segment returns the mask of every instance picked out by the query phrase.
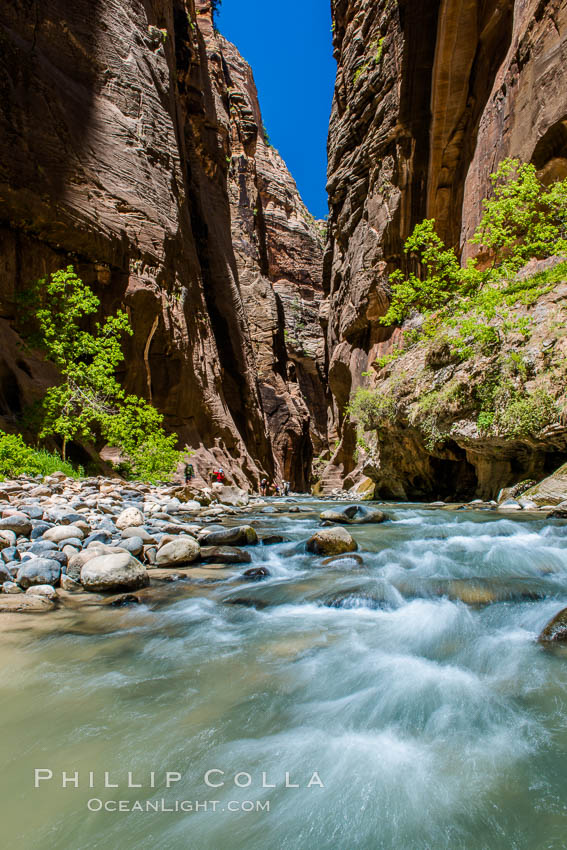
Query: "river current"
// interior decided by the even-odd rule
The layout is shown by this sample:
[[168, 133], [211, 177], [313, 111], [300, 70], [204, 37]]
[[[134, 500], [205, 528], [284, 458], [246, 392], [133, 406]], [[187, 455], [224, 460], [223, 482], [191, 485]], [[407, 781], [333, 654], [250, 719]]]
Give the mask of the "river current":
[[536, 637], [551, 617], [567, 604], [567, 524], [531, 515], [508, 515], [492, 511], [430, 509], [414, 505], [387, 505], [390, 523], [350, 528], [364, 560], [321, 566], [322, 559], [305, 553], [304, 543], [319, 525], [318, 514], [332, 504], [299, 499], [300, 514], [279, 513], [281, 502], [250, 516], [261, 536], [277, 533], [288, 539], [282, 544], [251, 549], [254, 564], [267, 566], [272, 576], [259, 584], [234, 579], [217, 584], [168, 584], [153, 605], [75, 614], [62, 620], [56, 630], [31, 624], [4, 628], [0, 653], [2, 844], [11, 848], [158, 850], [331, 850], [460, 850], [547, 850], [567, 847], [567, 651], [543, 649]]

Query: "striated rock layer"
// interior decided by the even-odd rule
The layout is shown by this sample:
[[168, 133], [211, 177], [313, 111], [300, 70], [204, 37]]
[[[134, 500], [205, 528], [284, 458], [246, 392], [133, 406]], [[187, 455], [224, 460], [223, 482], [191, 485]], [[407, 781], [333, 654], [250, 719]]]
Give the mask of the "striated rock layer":
[[[548, 180], [567, 175], [567, 3], [563, 0], [449, 0], [381, 2], [366, 0], [333, 0], [334, 42], [338, 68], [330, 130], [328, 186], [330, 202], [329, 235], [324, 264], [324, 283], [327, 299], [321, 314], [326, 325], [329, 386], [333, 397], [332, 440], [337, 440], [337, 449], [323, 476], [323, 490], [354, 482], [356, 434], [344, 411], [354, 390], [374, 383], [367, 376], [377, 356], [388, 354], [396, 345], [398, 333], [377, 323], [388, 307], [388, 274], [395, 268], [408, 269], [401, 247], [415, 225], [425, 217], [436, 218], [440, 236], [469, 256], [467, 241], [480, 219], [482, 198], [488, 194], [490, 174], [501, 159], [511, 155], [534, 162]], [[444, 489], [420, 446], [413, 456], [419, 455], [420, 473], [432, 482], [426, 493]], [[484, 468], [482, 492], [492, 492], [489, 469]], [[398, 434], [390, 456], [399, 458], [402, 435]], [[402, 493], [409, 473], [399, 474], [397, 493]], [[454, 461], [466, 460], [463, 451]]]
[[[251, 72], [233, 47], [213, 32], [208, 0], [77, 0], [71, 5], [60, 0], [29, 4], [23, 0], [5, 0], [0, 11], [0, 142], [3, 154], [0, 163], [0, 329], [4, 341], [0, 357], [0, 415], [5, 426], [16, 426], [22, 413], [55, 376], [38, 355], [22, 349], [16, 330], [15, 295], [30, 282], [71, 262], [100, 297], [105, 313], [125, 304], [134, 330], [121, 377], [127, 389], [152, 400], [184, 443], [198, 450], [193, 464], [202, 475], [220, 463], [240, 485], [256, 484], [261, 474], [288, 476], [296, 487], [306, 486], [313, 448], [325, 440], [325, 400], [319, 375], [322, 350], [316, 317], [321, 289], [321, 241], [282, 159], [264, 144], [260, 113]], [[305, 327], [287, 343], [285, 329], [297, 325], [296, 312]]]
[[277, 461], [283, 477], [293, 482], [297, 490], [309, 489], [312, 458], [326, 447], [327, 403], [324, 380], [324, 341], [319, 315], [323, 295], [322, 286], [323, 238], [318, 226], [303, 204], [294, 181], [278, 153], [270, 144], [263, 123], [252, 71], [233, 45], [221, 37], [210, 34], [220, 48], [228, 92], [231, 124], [231, 153], [229, 184], [232, 224], [232, 238], [244, 306], [248, 319], [257, 367], [260, 392]]

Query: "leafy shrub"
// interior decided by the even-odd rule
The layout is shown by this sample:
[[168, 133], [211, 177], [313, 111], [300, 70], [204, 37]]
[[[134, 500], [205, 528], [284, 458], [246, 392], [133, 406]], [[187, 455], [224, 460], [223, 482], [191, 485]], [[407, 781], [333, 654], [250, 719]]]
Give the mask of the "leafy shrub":
[[178, 438], [175, 434], [167, 436], [163, 429], [163, 417], [148, 401], [133, 395], [127, 395], [116, 379], [116, 369], [123, 360], [122, 338], [133, 333], [126, 313], [120, 310], [114, 315], [94, 324], [94, 334], [82, 328], [86, 319], [97, 312], [101, 302], [75, 273], [73, 267], [69, 266], [40, 281], [26, 296], [37, 320], [36, 336], [51, 361], [58, 367], [62, 379], [60, 384], [49, 388], [43, 402], [43, 422], [39, 437], [56, 436], [62, 440], [62, 458], [65, 459], [67, 443], [72, 440], [84, 440], [93, 444], [102, 439], [118, 449], [127, 457], [134, 474], [140, 476], [148, 475], [151, 480], [168, 480], [176, 467], [181, 455], [173, 449]]
[[544, 389], [538, 389], [531, 394], [513, 398], [503, 410], [497, 412], [495, 418], [499, 433], [511, 438], [517, 438], [535, 436], [541, 433], [545, 428], [558, 420], [559, 410], [556, 402]]
[[404, 353], [405, 349], [401, 348], [394, 348], [390, 353], [376, 358], [375, 364], [379, 369], [383, 368], [396, 360]]
[[0, 477], [16, 477], [20, 475], [49, 475], [56, 471], [63, 471], [67, 476], [77, 478], [84, 474], [82, 467], [75, 469], [71, 463], [64, 461], [57, 455], [42, 449], [38, 450], [26, 445], [21, 435], [11, 435], [0, 431]]
[[39, 474], [39, 465], [35, 458], [33, 449], [25, 444], [21, 435], [13, 435], [0, 432], [0, 476], [4, 476], [15, 477], [19, 475], [26, 474], [34, 475]]
[[478, 429], [481, 434], [487, 434], [491, 432], [494, 424], [495, 416], [494, 412], [486, 411], [481, 411], [478, 416], [477, 421], [477, 425]]
[[395, 401], [391, 396], [372, 389], [359, 388], [352, 398], [348, 406], [347, 411], [353, 421], [361, 425], [364, 430], [379, 429], [387, 421], [391, 422], [395, 419], [396, 411]]
[[[509, 312], [506, 308], [517, 302], [530, 303], [530, 291], [534, 299], [540, 296], [534, 292], [550, 281], [544, 272], [533, 281], [517, 281], [513, 277], [529, 259], [564, 255], [567, 251], [567, 179], [545, 186], [540, 182], [533, 164], [521, 164], [517, 159], [506, 159], [491, 177], [493, 196], [485, 201], [483, 216], [471, 242], [479, 246], [492, 261], [487, 269], [479, 270], [477, 260], [471, 260], [462, 268], [454, 248], [448, 249], [435, 231], [435, 221], [431, 219], [418, 224], [404, 246], [405, 253], [418, 261], [421, 267], [421, 275], [411, 273], [406, 277], [399, 269], [391, 275], [392, 297], [390, 307], [380, 323], [387, 325], [401, 322], [414, 311], [426, 314], [439, 310], [450, 302], [457, 315], [453, 324], [459, 323], [458, 315], [472, 308], [473, 318], [480, 316], [489, 321], [499, 317], [505, 324]], [[443, 318], [442, 314], [425, 331], [434, 332]], [[455, 307], [456, 295], [462, 300]]]

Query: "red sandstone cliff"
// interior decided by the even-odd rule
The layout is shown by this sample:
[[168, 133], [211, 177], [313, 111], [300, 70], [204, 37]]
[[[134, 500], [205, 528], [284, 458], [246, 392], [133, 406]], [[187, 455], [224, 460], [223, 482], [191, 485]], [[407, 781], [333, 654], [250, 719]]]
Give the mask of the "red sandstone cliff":
[[[332, 437], [341, 441], [323, 477], [325, 489], [354, 482], [356, 434], [344, 412], [352, 391], [374, 381], [365, 377], [378, 355], [387, 354], [396, 343], [396, 334], [376, 322], [388, 306], [388, 272], [407, 263], [401, 247], [416, 223], [427, 217], [436, 219], [439, 231], [447, 242], [469, 252], [466, 242], [479, 221], [482, 198], [489, 193], [489, 175], [500, 160], [511, 155], [533, 162], [550, 178], [567, 174], [567, 3], [563, 0], [451, 0], [380, 2], [365, 0], [333, 0], [334, 42], [338, 68], [329, 139], [329, 237], [325, 259], [324, 283], [328, 299], [322, 313], [327, 326], [328, 377], [333, 399]], [[508, 475], [516, 463], [518, 475], [525, 467], [516, 456], [527, 448], [521, 447], [510, 453]], [[497, 461], [479, 451], [477, 471]], [[416, 467], [416, 446], [407, 448], [408, 465]], [[489, 492], [490, 470], [484, 469], [485, 492]], [[433, 482], [436, 476], [433, 462], [426, 471]], [[393, 435], [399, 449], [402, 444], [401, 432]], [[401, 475], [397, 495], [404, 492]]]
[[295, 487], [305, 486], [310, 467], [312, 437], [323, 439], [324, 399], [317, 364], [317, 324], [310, 320], [312, 357], [306, 358], [284, 339], [287, 294], [311, 316], [321, 289], [321, 243], [282, 160], [264, 146], [253, 79], [234, 48], [213, 33], [208, 0], [80, 0], [70, 5], [60, 0], [29, 4], [19, 0], [6, 0], [0, 11], [1, 148], [0, 173], [0, 325], [4, 343], [0, 358], [0, 414], [6, 424], [15, 426], [24, 407], [36, 398], [53, 375], [33, 352], [23, 352], [14, 329], [14, 295], [29, 282], [71, 262], [98, 294], [106, 312], [126, 304], [134, 331], [122, 378], [128, 389], [153, 400], [185, 443], [199, 450], [194, 463], [200, 471], [222, 463], [239, 484], [256, 483], [261, 474], [285, 474]]

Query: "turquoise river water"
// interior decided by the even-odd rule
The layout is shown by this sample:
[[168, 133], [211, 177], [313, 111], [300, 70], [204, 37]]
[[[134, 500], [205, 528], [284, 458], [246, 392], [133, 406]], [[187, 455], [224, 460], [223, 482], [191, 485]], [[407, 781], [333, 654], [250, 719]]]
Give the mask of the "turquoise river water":
[[29, 617], [3, 628], [0, 654], [2, 843], [5, 848], [205, 850], [353, 850], [460, 850], [547, 850], [567, 847], [567, 653], [543, 648], [536, 639], [546, 622], [567, 603], [567, 524], [534, 516], [432, 509], [409, 505], [388, 505], [388, 524], [351, 528], [364, 561], [323, 567], [319, 558], [305, 553], [304, 543], [318, 526], [318, 513], [332, 505], [300, 499], [301, 514], [279, 514], [274, 507], [251, 516], [260, 534], [281, 533], [288, 542], [253, 549], [254, 562], [268, 566], [272, 578], [257, 584], [235, 579], [211, 585], [167, 585], [152, 606], [68, 614], [52, 629]]

